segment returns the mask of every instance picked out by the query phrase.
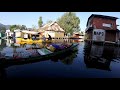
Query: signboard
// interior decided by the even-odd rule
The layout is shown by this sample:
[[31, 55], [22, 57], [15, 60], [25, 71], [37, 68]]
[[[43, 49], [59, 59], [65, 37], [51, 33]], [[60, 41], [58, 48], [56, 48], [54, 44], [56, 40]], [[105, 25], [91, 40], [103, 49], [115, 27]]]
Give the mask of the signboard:
[[105, 30], [99, 29], [94, 29], [93, 32], [93, 40], [96, 41], [105, 41]]

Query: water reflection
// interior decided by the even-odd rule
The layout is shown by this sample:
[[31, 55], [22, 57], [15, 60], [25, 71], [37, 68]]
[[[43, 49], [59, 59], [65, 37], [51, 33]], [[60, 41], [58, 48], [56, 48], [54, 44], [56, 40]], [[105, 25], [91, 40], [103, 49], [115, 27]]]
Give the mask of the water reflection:
[[[39, 52], [38, 54], [37, 49], [30, 49], [33, 48], [42, 48], [46, 46], [48, 44], [52, 44], [50, 43], [35, 43], [37, 44], [33, 43], [28, 43], [30, 44], [23, 43], [21, 44], [19, 39], [11, 40], [13, 39], [9, 39], [3, 40], [2, 38], [0, 46], [0, 59], [4, 58], [9, 59], [24, 58], [34, 57], [39, 56]], [[53, 42], [51, 42], [56, 44], [63, 43], [72, 43], [79, 42], [79, 38], [78, 40], [68, 39], [53, 39]], [[70, 55], [75, 51], [70, 51], [72, 52], [69, 52], [65, 54], [60, 57], [61, 56], [54, 57], [54, 59], [57, 58], [62, 60], [63, 61], [66, 59], [71, 59], [75, 56], [74, 55]], [[72, 58], [68, 58], [65, 56], [68, 56]]]
[[[30, 47], [34, 48], [36, 47], [41, 48], [45, 46], [46, 44], [50, 44], [51, 43], [46, 43], [28, 44], [24, 43], [24, 44], [15, 43], [14, 41], [10, 40], [1, 40], [2, 44], [1, 42], [0, 49], [0, 57], [2, 61], [2, 58], [6, 57], [11, 58], [9, 57], [14, 58], [26, 57], [31, 56], [37, 56], [38, 54], [36, 49], [31, 49], [25, 50], [28, 48], [32, 48]], [[50, 61], [49, 60], [56, 63], [56, 62], [60, 62], [66, 65], [71, 65], [73, 62], [75, 57], [76, 59], [78, 51], [77, 46], [76, 48], [61, 55], [59, 55], [43, 60], [39, 60], [38, 62], [46, 61]], [[15, 64], [10, 64], [4, 65], [6, 64], [0, 64], [0, 81], [1, 79], [5, 79], [7, 78], [6, 69], [7, 68]], [[54, 40], [53, 44], [54, 43], [61, 43], [65, 42], [68, 43], [72, 43], [75, 41], [71, 39], [72, 40]], [[23, 64], [22, 65], [24, 64], [28, 64], [29, 62], [28, 63], [20, 63], [20, 65]]]
[[[22, 58], [28, 58], [32, 56], [32, 57], [39, 56], [39, 52], [38, 54], [37, 49], [32, 49], [26, 50], [29, 48], [43, 48], [43, 47], [47, 45], [45, 44], [52, 44], [50, 43], [39, 43], [33, 44], [35, 43], [29, 43], [27, 44], [26, 42], [21, 44], [19, 40], [20, 39], [11, 40], [13, 39], [7, 39], [3, 41], [1, 41], [2, 43], [1, 42], [0, 58], [8, 58], [6, 59], [12, 58], [10, 59], [14, 58], [13, 59], [20, 58], [24, 57]], [[52, 43], [58, 44], [61, 43], [65, 43], [63, 42], [68, 43], [73, 43], [74, 40], [70, 39], [54, 39]]]
[[106, 46], [100, 45], [90, 44], [89, 42], [85, 42], [84, 51], [84, 61], [86, 65], [87, 68], [94, 68], [98, 69], [111, 71], [110, 66], [111, 61], [114, 62], [112, 61], [116, 62], [119, 62], [120, 58], [120, 51], [119, 47], [113, 46]]

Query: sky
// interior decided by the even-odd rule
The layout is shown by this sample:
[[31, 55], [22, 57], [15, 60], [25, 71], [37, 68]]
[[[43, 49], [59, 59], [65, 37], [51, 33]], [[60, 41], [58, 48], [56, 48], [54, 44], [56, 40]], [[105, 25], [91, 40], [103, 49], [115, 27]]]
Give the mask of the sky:
[[[19, 24], [20, 25], [26, 25], [28, 29], [29, 28], [32, 28], [33, 25], [37, 27], [38, 27], [38, 20], [41, 15], [42, 17], [42, 19], [44, 24], [49, 20], [55, 21], [62, 16], [65, 12], [0, 12], [0, 23], [7, 25]], [[109, 16], [118, 17], [119, 19], [117, 19], [117, 25], [120, 25], [120, 17], [120, 12], [75, 12], [77, 17], [81, 18], [80, 19], [80, 25], [81, 31], [85, 31], [86, 25], [88, 19], [91, 14], [96, 14], [105, 15]], [[120, 29], [120, 26], [118, 26], [118, 29]]]

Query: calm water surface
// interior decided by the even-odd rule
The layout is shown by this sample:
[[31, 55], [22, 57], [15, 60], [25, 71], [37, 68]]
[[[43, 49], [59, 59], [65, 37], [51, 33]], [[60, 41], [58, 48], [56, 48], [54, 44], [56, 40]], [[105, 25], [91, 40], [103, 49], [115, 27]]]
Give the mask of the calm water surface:
[[[79, 42], [77, 40], [73, 40], [63, 41], [58, 40], [56, 43], [60, 43], [65, 42], [72, 43], [76, 42], [80, 43], [79, 44], [77, 48], [74, 52], [69, 52], [58, 57], [54, 57], [50, 59], [46, 60], [41, 60], [37, 62], [33, 63], [24, 64], [18, 65], [12, 65], [8, 67], [1, 66], [0, 69], [0, 79], [18, 78], [119, 78], [120, 76], [120, 49], [119, 47], [111, 46], [106, 46], [90, 44], [86, 42]], [[33, 47], [39, 47], [40, 45], [41, 44], [32, 45], [28, 45], [26, 44], [22, 45], [16, 44], [9, 40], [0, 40], [0, 57], [6, 56], [11, 56], [14, 54], [18, 55], [19, 54], [24, 52], [23, 56], [27, 57], [34, 54], [34, 55], [38, 55], [38, 54], [35, 50], [27, 52], [26, 48]]]

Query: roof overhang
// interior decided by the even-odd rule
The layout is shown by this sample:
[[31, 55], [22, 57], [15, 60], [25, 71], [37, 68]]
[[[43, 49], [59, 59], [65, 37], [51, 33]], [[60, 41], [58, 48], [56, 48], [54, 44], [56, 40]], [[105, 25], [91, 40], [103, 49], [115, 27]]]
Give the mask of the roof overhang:
[[25, 33], [30, 34], [38, 34], [40, 32], [31, 31], [24, 30], [21, 32]]

